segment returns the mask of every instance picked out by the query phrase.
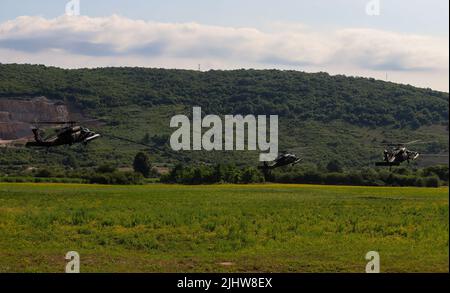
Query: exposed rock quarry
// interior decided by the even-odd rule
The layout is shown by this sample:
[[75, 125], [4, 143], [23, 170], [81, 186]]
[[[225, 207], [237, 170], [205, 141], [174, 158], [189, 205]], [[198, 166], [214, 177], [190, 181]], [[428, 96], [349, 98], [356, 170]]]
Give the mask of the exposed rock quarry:
[[69, 120], [69, 112], [67, 106], [60, 102], [55, 103], [49, 100], [45, 97], [38, 97], [33, 99], [9, 98], [0, 98], [0, 140], [9, 140], [22, 138], [30, 135], [31, 133], [32, 122], [37, 121], [65, 121]]

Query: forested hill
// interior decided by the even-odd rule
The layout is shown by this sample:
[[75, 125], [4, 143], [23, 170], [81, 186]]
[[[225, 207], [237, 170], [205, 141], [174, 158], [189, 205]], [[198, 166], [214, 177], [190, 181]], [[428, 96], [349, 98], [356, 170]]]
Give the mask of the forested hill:
[[200, 105], [207, 113], [240, 114], [276, 114], [292, 118], [325, 122], [341, 120], [360, 126], [378, 126], [408, 127], [416, 128], [424, 125], [448, 123], [449, 93], [363, 78], [356, 78], [341, 76], [331, 76], [326, 73], [312, 74], [294, 71], [259, 70], [210, 71], [204, 72], [181, 70], [148, 69], [140, 68], [112, 68], [69, 70], [42, 66], [20, 65], [0, 65], [0, 95], [4, 97], [45, 96], [52, 99], [70, 101], [84, 109], [97, 109], [134, 104], [146, 106], [159, 105]]
[[[94, 130], [121, 135], [134, 140], [145, 141], [160, 147], [164, 146], [173, 129], [169, 128], [170, 117], [182, 113], [189, 113], [192, 106], [201, 106], [204, 114], [278, 114], [280, 118], [280, 150], [300, 152], [300, 147], [309, 147], [302, 153], [308, 163], [323, 164], [337, 158], [347, 167], [369, 166], [381, 158], [380, 142], [384, 140], [407, 141], [417, 139], [433, 141], [430, 145], [417, 146], [419, 151], [438, 153], [448, 153], [448, 121], [449, 97], [447, 93], [370, 79], [341, 76], [331, 76], [326, 73], [307, 73], [295, 71], [264, 70], [200, 71], [135, 68], [108, 68], [67, 70], [58, 68], [35, 65], [0, 64], [0, 99], [28, 99], [44, 96], [51, 100], [64, 102], [84, 116], [90, 118], [100, 118], [103, 123]], [[81, 163], [98, 164], [105, 161], [114, 162], [120, 165], [129, 164], [137, 150], [134, 146], [119, 143], [103, 138], [89, 146], [90, 150], [81, 155], [70, 149], [58, 149], [52, 158], [63, 160], [65, 152], [73, 152]], [[175, 153], [153, 149], [151, 153], [153, 161], [161, 163], [191, 162], [202, 161], [209, 163], [220, 161], [250, 164], [257, 164], [256, 153], [249, 154], [234, 152], [226, 155], [211, 153], [205, 154]], [[38, 156], [15, 156], [10, 154], [2, 156], [2, 164], [50, 163]]]

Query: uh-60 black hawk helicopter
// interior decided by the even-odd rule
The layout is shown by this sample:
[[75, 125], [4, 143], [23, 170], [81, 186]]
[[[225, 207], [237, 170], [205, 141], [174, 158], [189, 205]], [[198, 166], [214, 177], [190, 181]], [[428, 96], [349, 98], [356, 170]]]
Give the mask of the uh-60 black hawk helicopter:
[[374, 164], [377, 166], [389, 166], [387, 167], [398, 166], [405, 161], [409, 164], [412, 160], [413, 161], [419, 158], [420, 154], [419, 152], [408, 150], [407, 147], [408, 145], [417, 144], [425, 144], [429, 142], [423, 142], [419, 140], [409, 142], [405, 143], [388, 143], [384, 144], [386, 148], [383, 153], [383, 162], [378, 162]]
[[[99, 134], [79, 124], [79, 122], [73, 121], [43, 121], [39, 122], [33, 122], [33, 124], [42, 125], [64, 125], [56, 131], [56, 135], [46, 138], [42, 138], [42, 130], [38, 127], [33, 128], [32, 131], [34, 135], [34, 141], [30, 141], [25, 144], [26, 147], [47, 147], [47, 148], [65, 145], [71, 145], [80, 143], [86, 145], [90, 142], [101, 137], [106, 137], [112, 139], [124, 141], [130, 143], [147, 147], [152, 147], [150, 145], [137, 141], [109, 134]], [[85, 121], [83, 122], [97, 121], [97, 119]]]
[[282, 153], [274, 160], [272, 164], [269, 165], [267, 162], [264, 162], [264, 165], [258, 168], [265, 170], [273, 169], [283, 167], [288, 165], [292, 165], [293, 166], [301, 162], [302, 159], [298, 157], [294, 154], [286, 153]]
[[92, 131], [85, 127], [81, 126], [75, 121], [65, 121], [61, 122], [46, 121], [42, 122], [35, 122], [35, 124], [42, 125], [46, 124], [49, 125], [65, 125], [57, 131], [56, 135], [48, 138], [43, 138], [41, 129], [38, 127], [33, 128], [32, 131], [34, 135], [34, 141], [27, 142], [25, 145], [27, 147], [52, 147], [66, 145], [72, 145], [78, 143], [86, 144], [91, 141], [100, 137], [101, 135]]

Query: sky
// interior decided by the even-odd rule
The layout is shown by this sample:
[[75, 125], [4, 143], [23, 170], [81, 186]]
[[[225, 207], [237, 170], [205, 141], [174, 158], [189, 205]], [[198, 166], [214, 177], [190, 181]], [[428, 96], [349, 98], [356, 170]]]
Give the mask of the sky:
[[118, 66], [133, 66], [196, 69], [200, 66], [201, 70], [249, 68], [266, 69], [284, 69], [368, 77], [435, 89], [449, 92], [449, 1], [443, 0], [260, 0], [79, 0], [79, 16], [69, 0], [0, 0], [0, 63], [23, 63], [42, 64], [68, 68]]

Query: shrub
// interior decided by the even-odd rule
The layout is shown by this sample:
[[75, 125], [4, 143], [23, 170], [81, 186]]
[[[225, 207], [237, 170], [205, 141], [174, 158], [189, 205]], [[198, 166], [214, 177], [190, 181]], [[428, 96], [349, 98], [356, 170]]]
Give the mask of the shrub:
[[439, 177], [435, 176], [430, 176], [425, 178], [425, 185], [428, 187], [438, 187], [440, 186], [440, 182]]
[[335, 173], [339, 173], [343, 172], [342, 164], [337, 160], [332, 160], [327, 164], [326, 169], [329, 171], [327, 172]]
[[347, 180], [346, 181], [347, 177], [345, 174], [339, 173], [329, 173], [324, 176], [324, 182], [325, 184], [336, 185], [346, 184]]
[[91, 175], [88, 179], [90, 183], [95, 184], [104, 184], [131, 185], [142, 184], [143, 178], [141, 174], [134, 172], [122, 172], [116, 171], [112, 173], [98, 173]]
[[39, 170], [35, 173], [35, 177], [43, 177], [45, 178], [52, 177], [52, 172], [50, 170], [46, 169], [41, 169]]
[[440, 180], [449, 182], [448, 181], [449, 179], [449, 167], [444, 165], [436, 165], [438, 166], [434, 166], [426, 168], [422, 170], [423, 175], [427, 177], [430, 176], [436, 175], [438, 176]]
[[264, 182], [264, 178], [262, 174], [256, 169], [252, 167], [247, 167], [249, 168], [244, 169], [242, 173], [241, 182], [244, 183], [248, 184], [251, 183], [257, 183]]
[[418, 177], [415, 179], [414, 186], [420, 187], [424, 187], [426, 186], [426, 182], [424, 178], [420, 177]]
[[95, 170], [99, 173], [112, 173], [116, 171], [116, 167], [108, 164], [105, 164], [100, 166]]
[[133, 166], [134, 171], [139, 173], [143, 175], [144, 177], [148, 178], [150, 175], [152, 169], [148, 155], [142, 152], [138, 152], [140, 153], [137, 153], [134, 159]]

